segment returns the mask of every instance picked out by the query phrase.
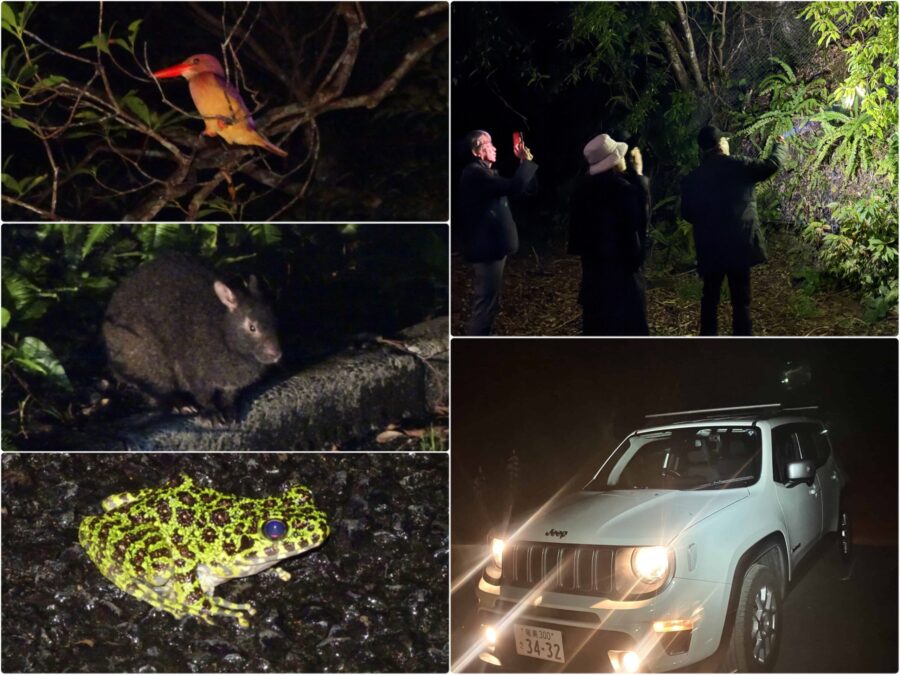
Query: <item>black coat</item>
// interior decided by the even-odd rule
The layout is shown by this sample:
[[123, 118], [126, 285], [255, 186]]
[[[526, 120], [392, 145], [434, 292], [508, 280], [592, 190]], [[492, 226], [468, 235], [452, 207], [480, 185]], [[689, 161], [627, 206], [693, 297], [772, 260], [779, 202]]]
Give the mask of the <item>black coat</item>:
[[582, 282], [579, 300], [583, 307], [583, 332], [587, 335], [646, 335], [648, 331], [646, 316], [644, 279], [641, 268], [646, 252], [650, 209], [648, 180], [611, 170], [600, 174], [584, 177], [574, 192], [570, 218], [569, 252], [582, 256]]
[[684, 178], [682, 185], [681, 207], [682, 217], [693, 225], [699, 273], [703, 275], [713, 272], [752, 266], [767, 261], [765, 244], [760, 227], [754, 191], [755, 185], [775, 174], [785, 159], [786, 151], [783, 144], [776, 142], [770, 155], [762, 161], [716, 154], [706, 157], [698, 167]]
[[632, 176], [612, 170], [599, 174], [585, 177], [576, 188], [571, 208], [568, 252], [592, 260], [631, 271], [636, 269], [642, 264], [646, 251], [650, 209], [649, 182], [643, 176]]
[[461, 173], [459, 210], [463, 232], [463, 253], [468, 262], [489, 262], [501, 259], [518, 251], [518, 233], [508, 202], [508, 196], [525, 193], [534, 178], [538, 165], [532, 161], [522, 161], [512, 178], [503, 178], [483, 161], [476, 160], [465, 167]]

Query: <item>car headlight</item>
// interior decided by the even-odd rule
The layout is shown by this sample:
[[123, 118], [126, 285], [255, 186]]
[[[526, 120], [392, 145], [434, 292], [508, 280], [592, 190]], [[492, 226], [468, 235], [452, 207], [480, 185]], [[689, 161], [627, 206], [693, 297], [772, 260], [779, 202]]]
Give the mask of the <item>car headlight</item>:
[[651, 596], [661, 591], [674, 576], [674, 552], [666, 546], [642, 546], [640, 547], [621, 547], [615, 553], [614, 585], [616, 594], [619, 598], [632, 600]]
[[502, 561], [505, 542], [503, 539], [496, 538], [492, 538], [491, 543], [491, 559], [493, 563], [497, 568], [502, 569]]
[[657, 546], [651, 547], [641, 547], [635, 548], [632, 557], [632, 567], [636, 576], [645, 583], [654, 583], [664, 578], [667, 574], [669, 566], [668, 550], [665, 547]]

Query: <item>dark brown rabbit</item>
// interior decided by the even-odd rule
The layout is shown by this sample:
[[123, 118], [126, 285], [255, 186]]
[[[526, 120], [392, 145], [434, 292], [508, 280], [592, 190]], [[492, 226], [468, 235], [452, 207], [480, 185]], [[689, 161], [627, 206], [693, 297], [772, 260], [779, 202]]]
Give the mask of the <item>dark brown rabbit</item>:
[[228, 285], [197, 261], [184, 255], [168, 254], [143, 264], [115, 290], [106, 312], [103, 331], [111, 368], [119, 379], [134, 384], [160, 404], [166, 404], [189, 395], [205, 416], [228, 420], [236, 419], [236, 400], [240, 390], [259, 379], [267, 366], [278, 361], [282, 354], [277, 335], [275, 318], [270, 305], [262, 298], [255, 275], [250, 277], [248, 291]]

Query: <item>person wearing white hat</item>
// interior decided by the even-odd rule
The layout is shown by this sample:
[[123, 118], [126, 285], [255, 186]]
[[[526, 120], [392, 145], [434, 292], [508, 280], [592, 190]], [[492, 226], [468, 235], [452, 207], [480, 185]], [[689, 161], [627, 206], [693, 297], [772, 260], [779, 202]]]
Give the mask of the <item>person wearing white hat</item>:
[[[587, 169], [574, 193], [570, 217], [569, 253], [579, 255], [582, 261], [582, 279], [579, 301], [583, 309], [583, 335], [645, 335], [649, 333], [646, 316], [645, 289], [642, 266], [644, 257], [649, 208], [649, 195], [643, 182], [630, 180], [626, 172], [626, 155], [629, 145], [616, 141], [607, 134], [600, 134], [587, 143], [583, 151]], [[638, 175], [642, 163], [638, 160], [634, 165]]]
[[520, 164], [512, 178], [503, 178], [492, 168], [497, 159], [497, 151], [488, 132], [477, 130], [469, 133], [466, 140], [473, 159], [462, 171], [459, 194], [460, 220], [456, 222], [462, 231], [464, 258], [473, 265], [474, 278], [471, 316], [468, 325], [468, 334], [481, 336], [490, 335], [494, 319], [499, 311], [503, 272], [507, 256], [518, 250], [518, 231], [509, 206], [508, 197], [525, 193], [531, 185], [538, 167], [529, 149], [522, 142], [513, 150]]

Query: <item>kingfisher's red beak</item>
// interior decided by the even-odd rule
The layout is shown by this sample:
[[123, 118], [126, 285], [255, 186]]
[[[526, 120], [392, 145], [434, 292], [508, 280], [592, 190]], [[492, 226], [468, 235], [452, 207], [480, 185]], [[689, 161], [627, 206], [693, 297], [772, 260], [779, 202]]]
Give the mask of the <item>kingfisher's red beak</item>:
[[153, 76], [159, 79], [169, 78], [181, 76], [184, 72], [190, 68], [191, 64], [183, 63], [151, 73]]

